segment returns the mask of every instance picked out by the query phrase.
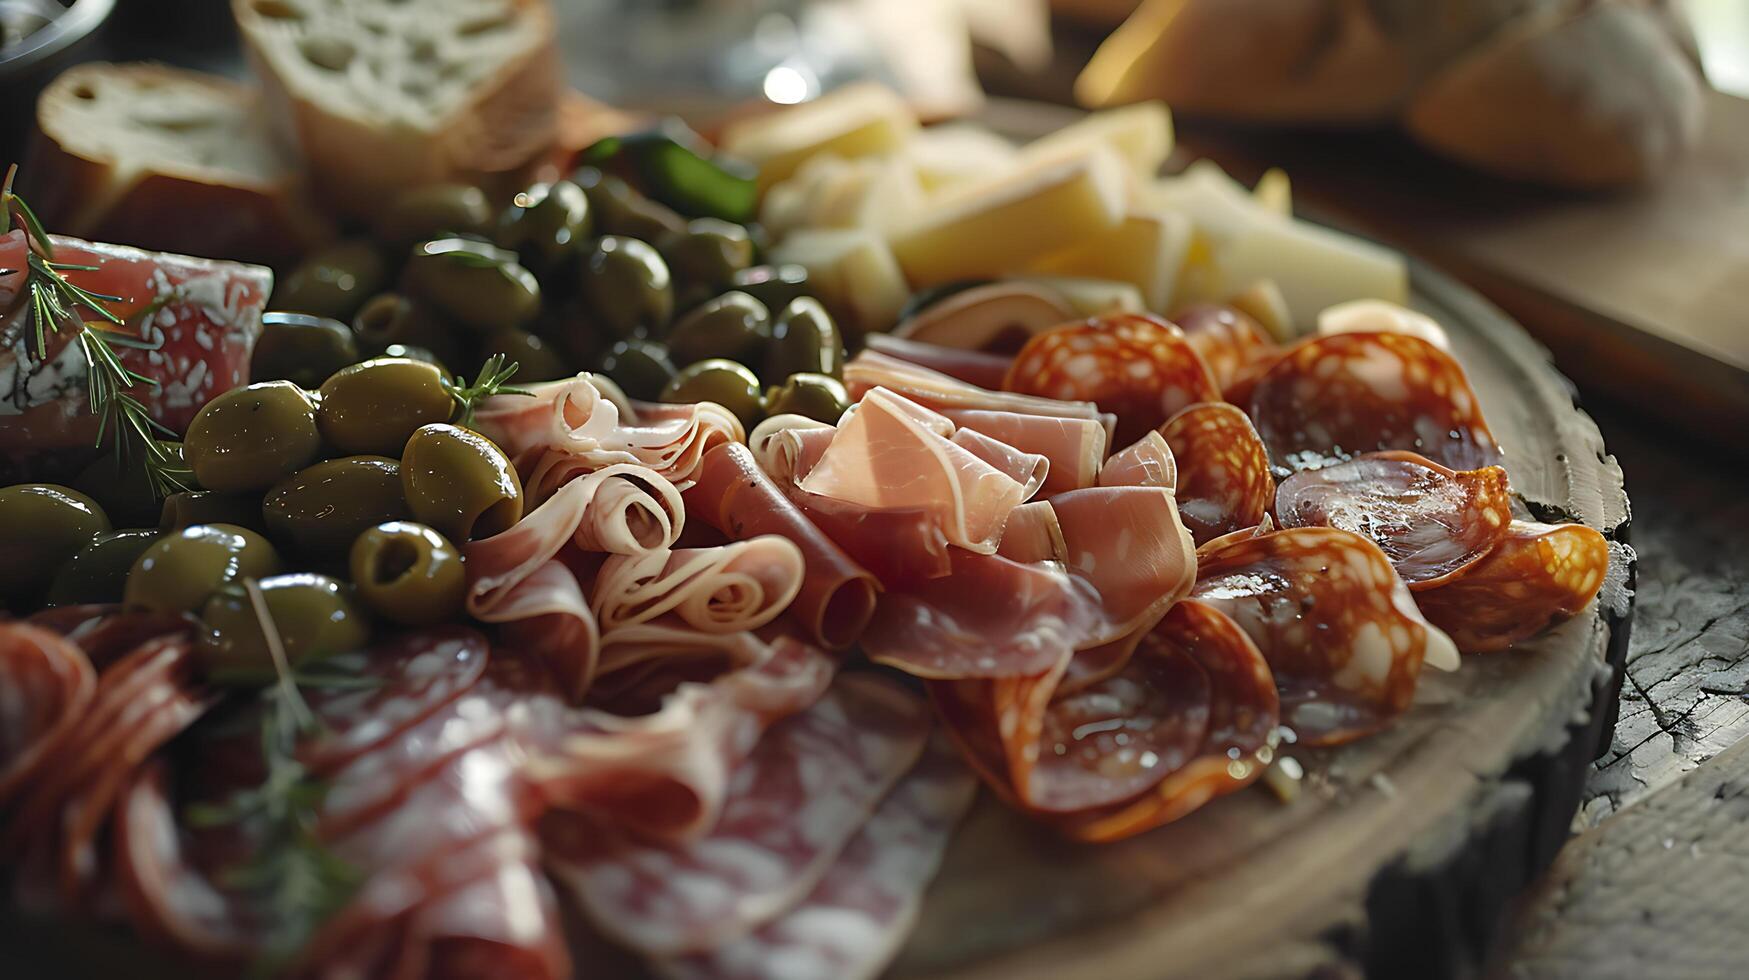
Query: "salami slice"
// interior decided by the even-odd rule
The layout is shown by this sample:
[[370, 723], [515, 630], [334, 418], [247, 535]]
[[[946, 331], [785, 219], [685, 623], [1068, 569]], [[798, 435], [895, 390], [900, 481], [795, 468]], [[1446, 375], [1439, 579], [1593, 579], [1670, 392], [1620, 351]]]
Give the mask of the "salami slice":
[[1159, 429], [1178, 466], [1176, 493], [1180, 515], [1198, 546], [1227, 533], [1258, 524], [1273, 503], [1275, 488], [1266, 451], [1249, 419], [1234, 406], [1217, 401], [1186, 406]]
[[867, 674], [842, 676], [814, 707], [773, 727], [735, 773], [719, 820], [706, 836], [681, 846], [644, 845], [608, 828], [591, 828], [581, 823], [560, 824], [560, 839], [548, 838], [549, 866], [605, 934], [645, 955], [671, 955], [710, 948], [737, 937], [785, 912], [812, 889], [889, 788], [912, 766], [921, 751], [930, 726], [927, 702], [887, 681]]
[[1434, 588], [1463, 574], [1505, 539], [1512, 518], [1506, 471], [1497, 465], [1459, 473], [1411, 452], [1372, 453], [1319, 469], [1302, 471], [1284, 480], [1276, 495], [1276, 512], [1283, 527], [1328, 526], [1363, 534], [1381, 547], [1411, 591]]
[[17, 623], [0, 623], [0, 808], [6, 808], [15, 794], [32, 781], [36, 772], [67, 733], [79, 725], [96, 689], [96, 673], [84, 652], [57, 634], [36, 627]]
[[1279, 720], [1279, 703], [1274, 679], [1261, 653], [1236, 623], [1210, 605], [1192, 599], [1177, 603], [1158, 627], [1143, 640], [1146, 649], [1137, 659], [1167, 656], [1195, 663], [1208, 689], [1202, 738], [1194, 756], [1135, 799], [1113, 806], [1063, 815], [1053, 822], [1064, 832], [1077, 839], [1099, 842], [1121, 839], [1182, 818], [1214, 798], [1242, 789], [1259, 778], [1273, 757], [1275, 730]]
[[1424, 619], [1384, 553], [1366, 537], [1334, 528], [1293, 528], [1247, 538], [1237, 537], [1220, 549], [1200, 555], [1197, 583], [1190, 594], [1235, 619], [1266, 658], [1280, 691], [1282, 722], [1294, 730], [1301, 744], [1328, 745], [1350, 741], [1385, 727], [1409, 706], [1423, 662], [1455, 669], [1456, 652], [1447, 636]]
[[1395, 333], [1347, 333], [1309, 338], [1294, 347], [1259, 380], [1250, 397], [1249, 412], [1280, 476], [1302, 469], [1316, 468], [1360, 454], [1386, 450], [1410, 450], [1455, 470], [1472, 470], [1500, 463], [1502, 454], [1482, 415], [1480, 405], [1461, 367], [1452, 357], [1421, 338]]
[[914, 921], [926, 887], [935, 874], [953, 832], [974, 797], [976, 782], [948, 743], [934, 739], [915, 770], [905, 777], [863, 826], [808, 897], [782, 917], [741, 938], [698, 955], [654, 961], [655, 971], [674, 980], [764, 980], [773, 976], [865, 980], [878, 976], [897, 952]]
[[1497, 547], [1457, 578], [1416, 595], [1416, 600], [1427, 619], [1448, 632], [1462, 652], [1479, 653], [1504, 649], [1582, 611], [1599, 592], [1609, 566], [1609, 545], [1596, 529], [1577, 524], [1550, 525], [1513, 520]]
[[1158, 318], [1139, 314], [1108, 314], [1085, 322], [1051, 329], [1028, 340], [1010, 367], [1004, 386], [1010, 391], [1062, 400], [1095, 402], [1102, 411], [1117, 415], [1116, 441], [1120, 444], [1132, 442], [1190, 403], [1219, 400], [1220, 392], [1206, 365], [1178, 328]]
[[143, 937], [209, 960], [242, 960], [246, 955], [251, 937], [238, 905], [189, 863], [183, 837], [170, 801], [168, 764], [160, 760], [148, 763], [133, 772], [122, 794], [112, 828], [117, 891], [130, 922]]
[[1275, 345], [1252, 317], [1230, 306], [1213, 304], [1198, 304], [1179, 311], [1170, 318], [1183, 332], [1186, 339], [1208, 367], [1217, 387], [1223, 391], [1240, 379], [1247, 369], [1273, 352]]

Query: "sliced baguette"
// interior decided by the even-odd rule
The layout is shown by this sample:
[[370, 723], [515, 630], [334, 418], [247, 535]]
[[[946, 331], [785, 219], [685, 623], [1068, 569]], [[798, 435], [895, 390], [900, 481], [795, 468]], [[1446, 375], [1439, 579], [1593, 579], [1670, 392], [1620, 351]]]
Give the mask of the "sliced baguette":
[[48, 227], [70, 236], [185, 254], [282, 265], [333, 233], [331, 227], [309, 203], [299, 165], [264, 125], [258, 91], [225, 78], [152, 64], [87, 63], [67, 70], [44, 90], [37, 104], [37, 125], [24, 173], [31, 201]]
[[370, 218], [406, 187], [456, 180], [485, 180], [527, 166], [557, 141], [562, 80], [551, 7], [543, 0], [438, 0], [332, 3], [319, 0], [233, 0], [233, 9], [251, 59], [263, 81], [278, 124], [292, 133], [308, 162], [320, 192], [348, 215]]

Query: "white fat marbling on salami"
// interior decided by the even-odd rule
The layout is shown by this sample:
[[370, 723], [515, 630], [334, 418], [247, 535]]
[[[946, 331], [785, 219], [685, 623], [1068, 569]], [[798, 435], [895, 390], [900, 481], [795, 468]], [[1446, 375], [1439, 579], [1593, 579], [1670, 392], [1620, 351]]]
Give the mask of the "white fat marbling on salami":
[[485, 636], [472, 630], [457, 628], [406, 634], [366, 654], [346, 654], [337, 659], [341, 667], [356, 661], [364, 676], [379, 679], [382, 683], [360, 688], [314, 688], [305, 695], [313, 711], [323, 724], [323, 734], [303, 751], [304, 763], [316, 772], [328, 772], [345, 765], [411, 727], [473, 686], [484, 672], [489, 652]]
[[1199, 546], [1222, 535], [1258, 524], [1269, 510], [1275, 491], [1265, 448], [1244, 412], [1227, 403], [1206, 402], [1188, 406], [1174, 415], [1159, 429], [1178, 467], [1176, 497], [1181, 518]]
[[650, 955], [669, 955], [706, 948], [735, 937], [782, 913], [808, 892], [888, 788], [913, 764], [925, 741], [930, 721], [925, 701], [874, 675], [842, 675], [814, 707], [772, 728], [733, 775], [719, 821], [705, 837], [679, 847], [647, 844], [605, 830], [590, 838], [579, 838], [548, 861], [556, 875], [606, 934], [629, 947]]
[[786, 914], [747, 935], [696, 955], [655, 960], [652, 967], [662, 976], [678, 980], [863, 980], [880, 974], [907, 936], [929, 882], [933, 878], [952, 833], [974, 796], [976, 781], [946, 739], [933, 739], [916, 768], [901, 781], [875, 811], [809, 895]]

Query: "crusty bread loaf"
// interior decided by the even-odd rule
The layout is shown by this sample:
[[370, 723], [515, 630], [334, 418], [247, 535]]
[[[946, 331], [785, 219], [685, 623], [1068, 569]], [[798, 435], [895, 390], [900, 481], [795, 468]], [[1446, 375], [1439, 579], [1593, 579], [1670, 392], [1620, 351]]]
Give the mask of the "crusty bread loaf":
[[485, 180], [526, 166], [555, 143], [562, 82], [551, 7], [543, 0], [352, 0], [342, 3], [313, 0], [233, 0], [233, 10], [278, 122], [295, 136], [321, 193], [347, 214], [368, 218], [405, 187], [451, 180]]
[[266, 127], [257, 90], [216, 76], [151, 64], [87, 63], [67, 70], [44, 90], [37, 104], [37, 128], [23, 172], [29, 197], [44, 222], [58, 233], [185, 254], [283, 264], [333, 232], [307, 198], [299, 165]]

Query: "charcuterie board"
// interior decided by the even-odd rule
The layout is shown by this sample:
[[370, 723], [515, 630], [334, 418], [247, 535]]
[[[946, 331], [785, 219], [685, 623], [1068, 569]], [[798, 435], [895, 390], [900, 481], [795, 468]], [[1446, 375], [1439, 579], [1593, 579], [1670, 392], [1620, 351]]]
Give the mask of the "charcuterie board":
[[1576, 518], [1611, 535], [1614, 562], [1597, 609], [1506, 653], [1470, 658], [1456, 674], [1424, 675], [1415, 707], [1388, 732], [1337, 750], [1293, 752], [1307, 771], [1296, 800], [1284, 804], [1260, 786], [1210, 806], [1182, 821], [1114, 845], [1071, 844], [985, 797], [959, 833], [893, 977], [1128, 978], [1307, 975], [1325, 966], [1380, 976], [1466, 976], [1480, 964], [1506, 901], [1547, 865], [1564, 839], [1591, 759], [1608, 741], [1628, 634], [1633, 558], [1625, 543], [1628, 513], [1619, 470], [1544, 351], [1517, 326], [1469, 290], [1423, 265], [1413, 272], [1417, 306], [1446, 326], [1504, 448], [1511, 479], [1532, 514]]

